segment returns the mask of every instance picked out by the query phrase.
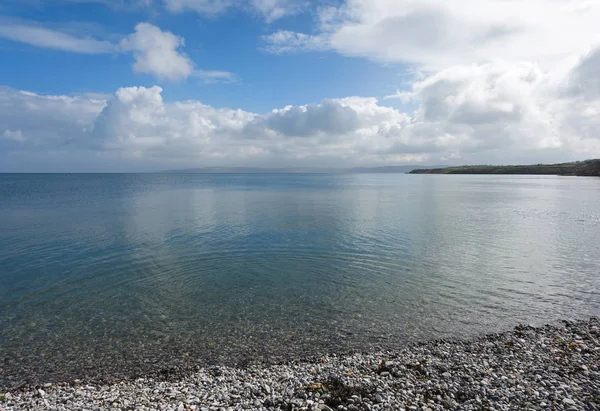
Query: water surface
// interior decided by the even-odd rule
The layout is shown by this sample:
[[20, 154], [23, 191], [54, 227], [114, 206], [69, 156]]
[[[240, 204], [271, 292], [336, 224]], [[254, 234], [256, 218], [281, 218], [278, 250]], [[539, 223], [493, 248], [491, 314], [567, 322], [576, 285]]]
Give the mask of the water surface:
[[242, 363], [252, 360], [273, 361], [329, 353], [398, 347], [415, 340], [469, 336], [506, 329], [520, 323], [542, 324], [565, 318], [581, 318], [600, 314], [600, 179], [575, 177], [369, 174], [365, 175], [199, 175], [191, 174], [0, 175], [0, 387], [24, 382], [129, 375], [189, 364]]

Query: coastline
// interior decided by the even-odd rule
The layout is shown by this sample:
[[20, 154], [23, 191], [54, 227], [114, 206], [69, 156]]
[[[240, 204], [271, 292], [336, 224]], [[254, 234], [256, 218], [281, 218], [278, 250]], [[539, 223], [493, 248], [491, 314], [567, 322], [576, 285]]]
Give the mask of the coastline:
[[468, 174], [485, 175], [489, 174], [494, 175], [548, 175], [563, 176], [596, 177], [600, 177], [600, 159], [593, 159], [584, 161], [567, 163], [549, 164], [521, 165], [503, 165], [497, 166], [483, 165], [460, 166], [437, 168], [425, 168], [415, 169], [409, 172], [409, 174]]
[[333, 355], [310, 361], [292, 361], [277, 365], [251, 365], [245, 368], [219, 366], [202, 368], [182, 375], [165, 375], [126, 380], [111, 384], [80, 382], [23, 387], [0, 395], [0, 409], [160, 409], [171, 410], [250, 409], [361, 410], [394, 409], [417, 410], [454, 409], [537, 409], [591, 410], [600, 409], [600, 320], [595, 317], [588, 320], [564, 321], [564, 327], [549, 325], [543, 327], [519, 326], [510, 331], [491, 334], [468, 340], [440, 340], [409, 344], [402, 350], [341, 356]]

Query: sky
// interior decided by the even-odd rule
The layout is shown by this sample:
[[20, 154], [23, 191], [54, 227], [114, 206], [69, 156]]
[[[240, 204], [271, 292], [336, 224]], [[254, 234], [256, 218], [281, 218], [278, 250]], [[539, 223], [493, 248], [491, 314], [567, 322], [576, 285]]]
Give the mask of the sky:
[[0, 172], [120, 172], [215, 166], [292, 167], [350, 167], [355, 166], [467, 164], [513, 164], [569, 161], [600, 158], [600, 0], [67, 0], [1, 0], [0, 5]]

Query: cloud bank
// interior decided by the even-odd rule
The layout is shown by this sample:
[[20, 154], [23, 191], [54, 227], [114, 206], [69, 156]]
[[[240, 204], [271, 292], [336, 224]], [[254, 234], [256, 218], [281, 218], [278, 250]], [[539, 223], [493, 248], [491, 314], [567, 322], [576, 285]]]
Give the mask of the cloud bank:
[[600, 89], [598, 79], [600, 68], [600, 49], [593, 49], [577, 58], [560, 75], [532, 63], [500, 62], [451, 67], [423, 77], [415, 82], [410, 89], [393, 96], [417, 107], [413, 112], [402, 112], [375, 98], [352, 97], [326, 100], [302, 106], [287, 106], [264, 114], [226, 108], [218, 109], [197, 101], [164, 102], [161, 87], [126, 87], [107, 98], [91, 95], [69, 96], [47, 96], [6, 88], [0, 89], [0, 162], [5, 171], [18, 169], [21, 160], [30, 156], [43, 159], [50, 152], [53, 159], [72, 158], [75, 151], [88, 164], [115, 164], [125, 170], [154, 169], [177, 167], [261, 165], [266, 166], [337, 166], [417, 163], [511, 163], [576, 160], [600, 156]]

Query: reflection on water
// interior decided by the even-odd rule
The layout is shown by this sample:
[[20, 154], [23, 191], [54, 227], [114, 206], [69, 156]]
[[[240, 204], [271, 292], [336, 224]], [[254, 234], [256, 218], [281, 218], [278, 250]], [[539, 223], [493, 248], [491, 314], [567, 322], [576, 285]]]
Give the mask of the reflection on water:
[[0, 360], [4, 386], [26, 378], [59, 379], [68, 376], [97, 376], [159, 369], [167, 365], [243, 361], [248, 358], [275, 360], [324, 352], [394, 347], [409, 340], [470, 335], [502, 329], [521, 322], [540, 323], [571, 317], [583, 317], [600, 314], [600, 251], [596, 245], [600, 227], [600, 179], [588, 178], [499, 176], [362, 175], [0, 175]]

